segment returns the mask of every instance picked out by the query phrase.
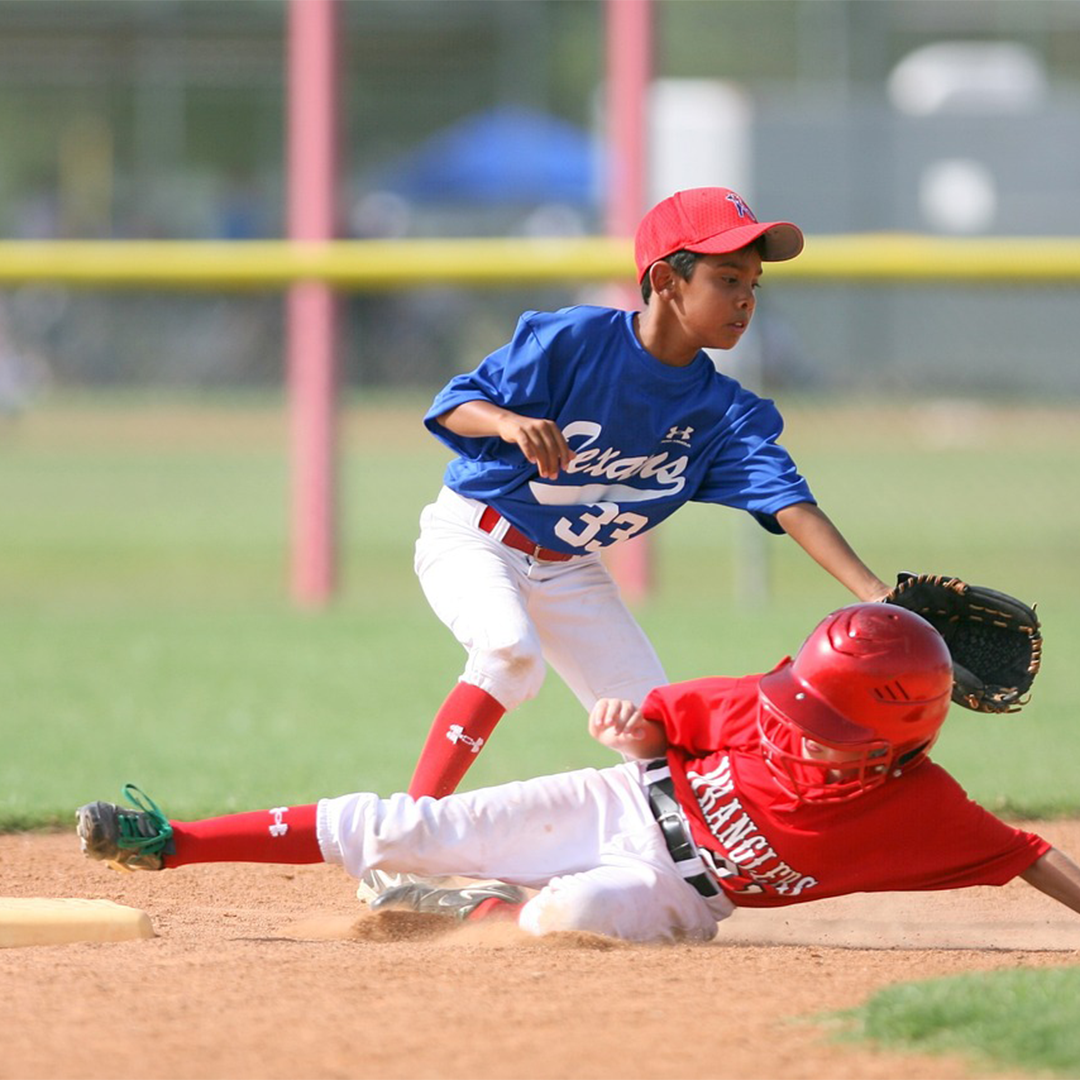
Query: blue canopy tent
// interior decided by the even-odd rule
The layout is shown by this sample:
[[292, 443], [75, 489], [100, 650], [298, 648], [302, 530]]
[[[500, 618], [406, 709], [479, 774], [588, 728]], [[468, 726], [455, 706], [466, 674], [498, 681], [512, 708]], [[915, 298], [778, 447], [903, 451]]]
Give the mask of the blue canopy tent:
[[515, 106], [501, 106], [465, 118], [433, 136], [416, 148], [368, 177], [371, 188], [392, 192], [415, 203], [477, 205], [563, 203], [578, 206], [593, 206], [598, 202], [600, 150], [598, 141], [572, 124], [540, 112]]

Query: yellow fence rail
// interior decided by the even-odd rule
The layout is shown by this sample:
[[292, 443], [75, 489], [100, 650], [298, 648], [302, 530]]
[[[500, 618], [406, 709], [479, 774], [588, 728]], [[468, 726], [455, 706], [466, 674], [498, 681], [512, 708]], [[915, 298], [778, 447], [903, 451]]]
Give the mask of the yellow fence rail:
[[[280, 241], [0, 241], [0, 285], [53, 283], [92, 288], [215, 290], [275, 290], [298, 281], [313, 280], [351, 291], [392, 291], [431, 285], [507, 287], [525, 284], [592, 281], [624, 281], [632, 276], [632, 247], [629, 241], [595, 237], [567, 239], [424, 239], [341, 241], [319, 244]], [[793, 262], [769, 265], [769, 280], [791, 282], [911, 283], [941, 281], [1027, 285], [1080, 283], [1080, 238], [944, 238], [892, 233], [808, 237], [805, 253]]]

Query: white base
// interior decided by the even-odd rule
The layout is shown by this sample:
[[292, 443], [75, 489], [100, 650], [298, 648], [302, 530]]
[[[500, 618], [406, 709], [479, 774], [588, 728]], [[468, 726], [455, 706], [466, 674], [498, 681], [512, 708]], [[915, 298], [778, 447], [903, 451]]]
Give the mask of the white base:
[[76, 942], [112, 942], [154, 937], [156, 933], [146, 912], [104, 900], [73, 898], [22, 898], [0, 897], [0, 947], [60, 944]]

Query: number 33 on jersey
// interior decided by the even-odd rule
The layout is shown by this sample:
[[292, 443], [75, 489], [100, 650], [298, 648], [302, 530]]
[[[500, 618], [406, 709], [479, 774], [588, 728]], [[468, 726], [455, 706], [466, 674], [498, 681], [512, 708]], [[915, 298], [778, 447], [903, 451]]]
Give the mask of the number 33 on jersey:
[[[769, 531], [780, 532], [773, 515], [790, 504], [815, 500], [787, 451], [777, 441], [784, 425], [776, 407], [718, 371], [704, 352], [683, 368], [662, 364], [641, 347], [633, 330], [633, 313], [604, 308], [581, 307], [552, 313], [527, 312], [520, 319], [512, 341], [486, 358], [475, 371], [454, 378], [434, 401], [424, 420], [430, 430], [459, 456], [448, 465], [444, 482], [458, 493], [495, 507], [506, 519], [539, 544], [571, 555], [592, 553], [654, 527], [688, 501], [717, 503], [748, 511]], [[457, 435], [438, 423], [437, 418], [464, 402], [481, 398], [520, 414], [556, 421], [576, 456], [556, 480], [542, 480], [518, 448], [495, 437], [471, 438]]]

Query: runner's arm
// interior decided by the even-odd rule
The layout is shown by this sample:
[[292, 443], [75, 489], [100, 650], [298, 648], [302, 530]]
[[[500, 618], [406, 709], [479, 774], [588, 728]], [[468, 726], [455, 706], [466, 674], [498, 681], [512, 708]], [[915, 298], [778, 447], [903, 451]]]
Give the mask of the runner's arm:
[[1056, 848], [1051, 848], [1019, 876], [1025, 881], [1040, 891], [1080, 914], [1080, 867], [1067, 856]]

